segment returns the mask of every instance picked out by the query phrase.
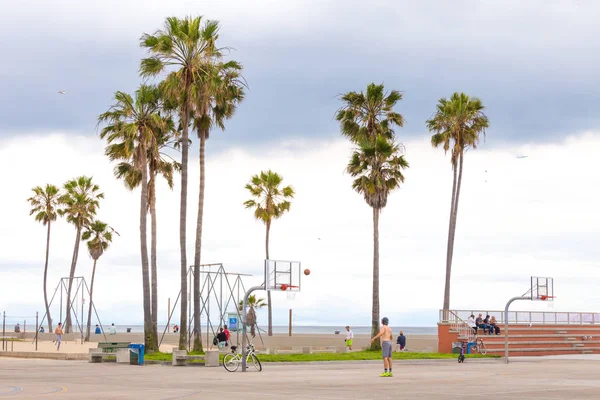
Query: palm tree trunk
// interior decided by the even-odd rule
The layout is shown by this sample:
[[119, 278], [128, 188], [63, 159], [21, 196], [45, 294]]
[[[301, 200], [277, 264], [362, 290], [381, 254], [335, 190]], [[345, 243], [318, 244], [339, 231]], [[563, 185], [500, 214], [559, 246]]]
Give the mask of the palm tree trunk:
[[[376, 336], [379, 331], [379, 316], [380, 312], [379, 303], [379, 232], [378, 228], [379, 224], [379, 209], [374, 207], [373, 208], [373, 234], [374, 242], [373, 265], [373, 284], [372, 307], [372, 337]], [[371, 344], [371, 350], [378, 350], [381, 348], [380, 341], [376, 341]]]
[[181, 295], [180, 318], [180, 326], [179, 349], [184, 351], [187, 347], [187, 313], [188, 301], [187, 278], [186, 236], [187, 195], [188, 173], [188, 168], [189, 134], [188, 130], [189, 126], [189, 100], [191, 81], [190, 73], [188, 72], [185, 78], [185, 87], [183, 95], [184, 97], [181, 111], [182, 137], [182, 156], [181, 179], [180, 214], [180, 255], [181, 259], [180, 274]]
[[78, 256], [79, 244], [81, 240], [81, 227], [77, 225], [76, 230], [76, 238], [70, 271], [68, 288], [67, 293], [66, 315], [65, 328], [65, 333], [71, 333], [71, 293], [74, 275], [75, 273]]
[[157, 338], [158, 336], [157, 321], [158, 310], [157, 312], [158, 305], [157, 284], [157, 228], [156, 205], [156, 174], [154, 174], [152, 185], [149, 188], [150, 195], [149, 196], [152, 200], [150, 203], [151, 229], [151, 254], [150, 258], [151, 274], [151, 312], [153, 335]]
[[44, 298], [48, 323], [49, 331], [47, 332], [53, 332], [51, 315], [50, 312], [47, 295], [47, 277], [49, 258], [50, 235], [51, 229], [51, 221], [48, 221], [47, 226], [48, 224], [47, 231], [47, 240], [46, 253], [44, 273], [43, 282]]
[[151, 312], [151, 296], [147, 242], [147, 225], [148, 203], [148, 180], [146, 150], [143, 145], [140, 151], [142, 158], [140, 164], [142, 174], [140, 206], [140, 241], [143, 287], [143, 298], [145, 347], [147, 351], [156, 351], [157, 347], [156, 336], [154, 336], [153, 323]]
[[450, 286], [451, 272], [453, 249], [453, 237], [455, 218], [455, 204], [457, 189], [457, 164], [455, 160], [452, 167], [453, 169], [453, 183], [451, 205], [448, 236], [447, 243], [447, 249], [446, 270], [445, 283], [443, 307], [443, 319], [447, 320], [448, 318], [447, 312], [450, 306], [449, 302], [450, 300]]
[[85, 339], [88, 343], [90, 339], [91, 317], [92, 315], [93, 299], [93, 293], [94, 285], [95, 273], [97, 261], [97, 259], [94, 259], [92, 276], [91, 277], [90, 291], [89, 306]]
[[200, 314], [201, 309], [200, 300], [200, 272], [201, 252], [202, 236], [203, 214], [204, 203], [205, 183], [205, 150], [206, 136], [204, 132], [199, 132], [200, 140], [200, 178], [199, 197], [196, 234], [194, 266], [194, 321], [194, 342], [193, 347], [194, 351], [203, 351], [201, 337], [201, 323]]
[[[272, 328], [272, 311], [271, 296], [271, 292], [267, 290], [267, 299], [268, 305], [267, 303], [268, 315], [268, 336], [272, 336], [273, 335]], [[266, 224], [266, 240], [265, 244], [266, 248], [266, 258], [268, 261], [269, 257], [269, 244], [270, 226], [270, 222], [269, 220]]]

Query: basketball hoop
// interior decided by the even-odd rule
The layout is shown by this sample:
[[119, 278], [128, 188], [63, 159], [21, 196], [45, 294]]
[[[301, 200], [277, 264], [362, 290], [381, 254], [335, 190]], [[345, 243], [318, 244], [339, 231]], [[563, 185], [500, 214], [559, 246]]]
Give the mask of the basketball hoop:
[[298, 286], [285, 284], [281, 284], [280, 289], [281, 290], [286, 292], [288, 300], [295, 300], [296, 292], [296, 291], [292, 289], [297, 288], [298, 288]]
[[541, 297], [540, 295], [540, 299], [543, 301], [550, 300], [548, 301], [553, 301], [555, 297], [553, 296], [542, 295]]

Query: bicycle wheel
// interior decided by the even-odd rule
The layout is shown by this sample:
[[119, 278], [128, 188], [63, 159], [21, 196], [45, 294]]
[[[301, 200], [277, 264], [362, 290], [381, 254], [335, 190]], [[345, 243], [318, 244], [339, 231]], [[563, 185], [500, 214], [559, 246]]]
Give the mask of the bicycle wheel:
[[483, 342], [480, 342], [479, 345], [479, 353], [483, 355], [487, 355], [486, 354], [487, 351]]
[[251, 355], [252, 359], [252, 362], [254, 366], [259, 372], [262, 371], [262, 366], [259, 360], [255, 354], [253, 354]]
[[229, 354], [225, 356], [223, 361], [223, 365], [226, 370], [230, 372], [234, 372], [238, 369], [239, 365], [239, 359], [238, 355], [233, 354]]
[[470, 349], [472, 354], [477, 352], [478, 350], [478, 346], [476, 345], [472, 345]]

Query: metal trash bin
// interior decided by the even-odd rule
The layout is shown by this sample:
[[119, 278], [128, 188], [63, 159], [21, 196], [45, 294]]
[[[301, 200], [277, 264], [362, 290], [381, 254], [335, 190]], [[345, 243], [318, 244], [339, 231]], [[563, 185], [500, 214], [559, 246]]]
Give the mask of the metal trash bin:
[[145, 348], [144, 344], [130, 344], [129, 346], [130, 358], [130, 365], [144, 365], [144, 356]]

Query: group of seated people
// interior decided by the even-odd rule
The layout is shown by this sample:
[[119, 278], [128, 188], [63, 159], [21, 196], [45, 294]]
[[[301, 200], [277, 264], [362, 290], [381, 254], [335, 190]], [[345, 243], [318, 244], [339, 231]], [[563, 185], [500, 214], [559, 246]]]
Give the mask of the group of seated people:
[[478, 333], [478, 329], [482, 329], [484, 334], [493, 335], [493, 334], [500, 335], [500, 328], [497, 323], [495, 316], [490, 317], [489, 315], [486, 315], [485, 320], [480, 313], [476, 319], [472, 313], [468, 319], [467, 323], [473, 330], [476, 335]]

